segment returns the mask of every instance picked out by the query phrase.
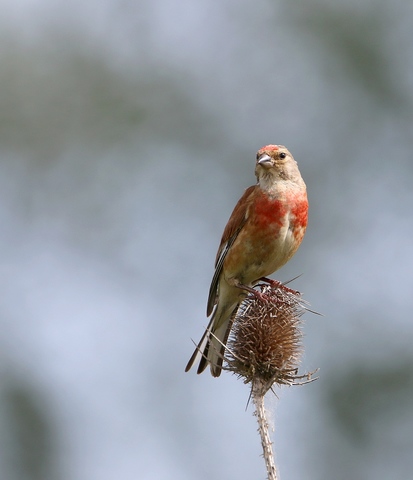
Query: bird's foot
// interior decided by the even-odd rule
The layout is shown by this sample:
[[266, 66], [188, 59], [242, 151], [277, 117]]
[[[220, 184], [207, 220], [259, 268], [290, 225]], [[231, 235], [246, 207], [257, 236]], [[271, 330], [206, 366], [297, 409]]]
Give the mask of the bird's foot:
[[266, 302], [270, 301], [270, 297], [267, 295], [253, 288], [246, 285], [240, 284], [238, 284], [237, 287], [250, 293], [260, 300], [261, 301]]

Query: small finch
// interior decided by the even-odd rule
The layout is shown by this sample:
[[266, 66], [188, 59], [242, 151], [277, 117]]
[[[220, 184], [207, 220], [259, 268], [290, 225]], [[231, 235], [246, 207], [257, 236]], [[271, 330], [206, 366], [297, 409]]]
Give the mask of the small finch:
[[185, 371], [189, 370], [196, 360], [200, 357], [197, 373], [202, 373], [209, 363], [213, 377], [218, 377], [221, 373], [225, 347], [231, 327], [233, 317], [238, 307], [248, 293], [262, 295], [252, 287], [260, 281], [272, 282], [266, 277], [280, 268], [295, 254], [304, 236], [307, 224], [308, 206], [306, 187], [295, 160], [287, 148], [281, 145], [268, 145], [257, 151], [255, 171], [258, 183], [248, 188], [236, 205], [224, 230], [215, 263], [215, 271], [211, 284], [207, 306], [207, 316], [213, 315], [206, 330], [186, 367]]

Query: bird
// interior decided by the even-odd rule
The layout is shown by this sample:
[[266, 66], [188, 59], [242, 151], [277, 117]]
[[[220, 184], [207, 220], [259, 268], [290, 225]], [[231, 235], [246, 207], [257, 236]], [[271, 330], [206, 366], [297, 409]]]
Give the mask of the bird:
[[306, 230], [308, 217], [308, 203], [306, 185], [301, 175], [297, 164], [289, 150], [284, 145], [266, 145], [257, 151], [255, 167], [256, 184], [247, 188], [235, 207], [225, 227], [217, 253], [215, 263], [215, 270], [211, 283], [207, 305], [207, 317], [212, 316], [207, 328], [186, 366], [185, 371], [189, 371], [195, 362], [199, 359], [197, 374], [201, 373], [209, 366], [213, 377], [219, 377], [221, 373], [226, 345], [234, 317], [239, 306], [248, 294], [263, 295], [252, 287], [261, 281], [278, 283], [267, 277], [285, 265], [296, 252], [302, 241]]

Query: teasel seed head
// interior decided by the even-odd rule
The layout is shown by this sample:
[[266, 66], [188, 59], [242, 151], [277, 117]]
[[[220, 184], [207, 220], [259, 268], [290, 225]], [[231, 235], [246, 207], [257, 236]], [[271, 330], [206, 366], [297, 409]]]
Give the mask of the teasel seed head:
[[275, 384], [295, 384], [306, 378], [310, 380], [312, 374], [298, 375], [298, 368], [302, 352], [302, 315], [306, 309], [306, 304], [299, 293], [277, 282], [270, 284], [260, 284], [255, 287], [259, 295], [249, 294], [239, 308], [235, 316], [225, 356], [225, 368], [244, 379], [244, 383], [251, 383], [253, 389], [260, 388], [262, 396]]

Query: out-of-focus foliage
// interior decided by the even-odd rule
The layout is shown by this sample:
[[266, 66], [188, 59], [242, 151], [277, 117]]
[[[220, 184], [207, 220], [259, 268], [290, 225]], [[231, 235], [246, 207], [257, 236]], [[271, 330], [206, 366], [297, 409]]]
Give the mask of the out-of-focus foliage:
[[38, 395], [28, 388], [28, 384], [21, 387], [8, 384], [3, 380], [3, 413], [7, 420], [7, 438], [3, 438], [3, 445], [9, 457], [10, 469], [7, 473], [7, 478], [13, 479], [52, 480], [60, 478], [55, 467], [58, 460], [54, 457], [58, 452], [57, 446], [58, 442], [53, 434], [52, 419], [44, 406], [42, 406]]

